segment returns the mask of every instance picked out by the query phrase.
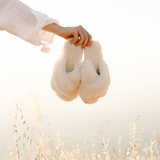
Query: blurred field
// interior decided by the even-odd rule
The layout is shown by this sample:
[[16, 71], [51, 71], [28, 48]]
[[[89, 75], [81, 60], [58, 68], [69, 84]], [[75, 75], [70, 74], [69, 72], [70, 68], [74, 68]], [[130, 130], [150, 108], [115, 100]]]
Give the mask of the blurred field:
[[156, 160], [160, 159], [160, 138], [156, 136], [156, 131], [152, 132], [152, 136], [150, 139], [150, 144], [144, 146], [142, 142], [144, 133], [144, 128], [137, 132], [137, 122], [141, 116], [139, 114], [135, 121], [129, 124], [129, 137], [128, 142], [129, 146], [123, 150], [121, 148], [121, 142], [122, 138], [120, 136], [116, 146], [111, 149], [109, 147], [110, 138], [106, 139], [101, 137], [102, 132], [104, 127], [108, 122], [108, 121], [103, 122], [99, 127], [98, 131], [92, 134], [88, 135], [86, 139], [80, 145], [78, 144], [75, 146], [71, 143], [69, 139], [62, 141], [59, 135], [59, 130], [57, 133], [57, 137], [54, 137], [53, 132], [51, 127], [51, 123], [46, 115], [45, 117], [48, 127], [50, 131], [50, 134], [42, 133], [39, 129], [38, 134], [36, 134], [37, 126], [31, 128], [28, 124], [23, 115], [21, 108], [16, 104], [16, 111], [14, 116], [9, 114], [13, 121], [14, 122], [13, 127], [13, 132], [15, 139], [15, 146], [8, 146], [8, 155], [3, 158], [5, 160], [16, 160], [14, 159], [21, 160], [56, 160], [111, 160], [109, 159], [116, 160]]
[[[113, 159], [158, 159], [159, 155], [159, 145], [160, 129], [159, 125], [160, 119], [159, 112], [160, 114], [160, 53], [160, 20], [160, 1], [138, 0], [131, 1], [121, 0], [106, 1], [102, 0], [96, 1], [81, 1], [81, 4], [85, 4], [82, 12], [82, 5], [72, 0], [67, 1], [63, 0], [56, 1], [50, 0], [45, 1], [33, 0], [21, 0], [35, 10], [43, 12], [54, 18], [59, 20], [62, 26], [70, 26], [81, 25], [91, 33], [94, 40], [98, 40], [102, 44], [104, 57], [109, 67], [111, 75], [111, 84], [107, 96], [103, 98], [97, 103], [91, 106], [85, 105], [79, 97], [74, 101], [70, 103], [64, 102], [57, 98], [50, 87], [50, 78], [55, 61], [57, 60], [65, 41], [56, 35], [50, 54], [44, 54], [40, 52], [41, 47], [36, 47], [4, 31], [1, 34], [0, 43], [1, 43], [0, 66], [0, 127], [1, 131], [0, 138], [0, 159], [17, 159], [18, 155], [23, 159], [38, 159], [38, 155], [43, 154], [42, 158], [59, 159], [82, 159], [86, 160], [99, 159]], [[25, 125], [19, 126], [15, 123], [13, 124], [7, 112], [15, 116], [14, 102], [17, 101], [19, 106], [23, 112], [23, 119], [21, 119], [21, 113], [17, 110], [17, 121], [22, 124], [25, 119]], [[131, 123], [131, 128], [137, 130], [133, 139], [133, 132], [130, 136], [129, 125], [130, 121], [134, 121], [135, 117], [140, 114], [141, 117], [136, 128], [134, 123]], [[30, 135], [32, 131], [37, 141], [37, 145], [32, 136], [32, 145], [30, 146], [31, 137], [27, 140]], [[144, 126], [143, 138], [138, 136]], [[39, 152], [37, 148], [38, 143], [43, 150]], [[28, 123], [30, 130], [23, 130], [22, 127], [26, 129]], [[14, 139], [12, 131], [14, 131], [17, 130]], [[156, 136], [151, 132], [157, 130]], [[57, 132], [60, 128], [59, 136], [57, 137]], [[25, 147], [23, 153], [23, 143], [24, 141]], [[50, 126], [46, 121], [52, 122]], [[130, 142], [134, 140], [135, 146]], [[104, 144], [108, 145], [106, 149]], [[128, 150], [129, 154], [125, 155]], [[58, 137], [62, 141], [58, 141]], [[47, 115], [47, 120], [44, 115]], [[13, 127], [16, 124], [17, 128]], [[80, 146], [76, 147], [77, 143]], [[8, 146], [8, 151], [5, 147]], [[41, 129], [41, 136], [39, 131]], [[52, 138], [54, 141], [52, 145]], [[51, 126], [52, 134], [50, 131]], [[41, 139], [45, 136], [44, 140]], [[45, 144], [44, 148], [43, 140]]]

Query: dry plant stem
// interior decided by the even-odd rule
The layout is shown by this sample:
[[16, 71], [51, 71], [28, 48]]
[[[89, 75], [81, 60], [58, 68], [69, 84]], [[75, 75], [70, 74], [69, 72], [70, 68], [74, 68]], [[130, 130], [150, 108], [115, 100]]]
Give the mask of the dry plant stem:
[[47, 122], [49, 126], [50, 131], [52, 136], [52, 143], [53, 145], [53, 140], [54, 138], [52, 130], [50, 126], [51, 125], [51, 121], [50, 123], [47, 117], [48, 116], [45, 116]]
[[[51, 159], [47, 156], [47, 155], [45, 151], [40, 147], [39, 146], [39, 145], [36, 139], [31, 130], [30, 129], [31, 134], [34, 139], [34, 140], [39, 148], [41, 152], [43, 152], [48, 159], [49, 160]], [[29, 126], [27, 122], [25, 123]], [[24, 127], [23, 129], [26, 131]]]
[[17, 150], [18, 160], [20, 160], [19, 152], [19, 148], [18, 141], [19, 140], [17, 136], [17, 132], [15, 133], [16, 139], [16, 143], [15, 147]]
[[[21, 109], [19, 109], [17, 104], [17, 110], [15, 114], [15, 118], [11, 116], [16, 123], [16, 125], [14, 125], [14, 129], [15, 129], [14, 133], [16, 137], [16, 146], [17, 151], [18, 159], [19, 160], [23, 160], [27, 158], [22, 156], [19, 153], [20, 146], [20, 142], [26, 142], [28, 140], [34, 140], [35, 144], [36, 144], [38, 149], [35, 153], [37, 154], [35, 159], [33, 153], [32, 155], [32, 159], [30, 156], [29, 160], [83, 160], [135, 160], [160, 160], [160, 153], [158, 149], [158, 143], [160, 143], [160, 139], [154, 137], [156, 132], [153, 132], [153, 133], [150, 146], [145, 148], [144, 152], [145, 151], [150, 153], [150, 155], [147, 154], [147, 157], [142, 156], [141, 157], [139, 153], [141, 145], [140, 145], [142, 138], [142, 134], [144, 130], [143, 128], [140, 132], [139, 134], [137, 131], [137, 127], [136, 123], [139, 118], [139, 115], [136, 120], [136, 121], [130, 123], [130, 131], [129, 142], [130, 146], [126, 152], [122, 153], [120, 143], [121, 145], [121, 137], [119, 138], [118, 145], [118, 149], [119, 154], [116, 155], [116, 152], [114, 148], [112, 150], [112, 154], [110, 157], [108, 147], [109, 139], [106, 141], [104, 137], [102, 143], [101, 142], [101, 138], [98, 136], [101, 136], [102, 131], [100, 130], [104, 127], [102, 125], [98, 132], [99, 133], [93, 134], [90, 137], [93, 139], [88, 139], [91, 143], [84, 142], [85, 145], [84, 148], [85, 153], [80, 152], [79, 143], [76, 147], [72, 147], [72, 146], [69, 141], [64, 141], [64, 142], [60, 139], [59, 132], [59, 130], [57, 134], [58, 144], [57, 143], [54, 149], [55, 153], [53, 153], [53, 146], [51, 145], [50, 144], [51, 148], [45, 148], [45, 143], [43, 143], [44, 138], [45, 139], [42, 135], [40, 131], [39, 131], [42, 141], [38, 141], [29, 127], [28, 123], [23, 119], [23, 115], [22, 114]], [[18, 124], [23, 131], [23, 141], [19, 141], [22, 137], [18, 135], [17, 130], [17, 128]], [[53, 133], [50, 126], [51, 122], [50, 123], [46, 117], [52, 136], [53, 136]], [[52, 152], [52, 156], [48, 154], [47, 149]], [[19, 112], [21, 117], [19, 120]], [[156, 153], [158, 156], [157, 158], [155, 155]], [[87, 144], [90, 146], [86, 147], [86, 145]], [[47, 141], [50, 139], [50, 135]], [[91, 140], [94, 139], [94, 142]], [[90, 148], [88, 147], [93, 146]]]
[[[34, 135], [30, 129], [31, 136], [33, 137], [33, 138], [36, 144], [39, 148], [41, 152], [43, 152], [48, 159], [49, 160], [51, 159], [47, 156], [47, 155], [45, 151], [40, 147]], [[27, 133], [29, 134], [27, 130], [21, 125], [18, 123], [21, 128]], [[18, 104], [16, 102], [16, 106], [19, 111], [19, 109]], [[29, 126], [27, 122], [25, 121], [23, 121], [27, 124], [27, 128]]]

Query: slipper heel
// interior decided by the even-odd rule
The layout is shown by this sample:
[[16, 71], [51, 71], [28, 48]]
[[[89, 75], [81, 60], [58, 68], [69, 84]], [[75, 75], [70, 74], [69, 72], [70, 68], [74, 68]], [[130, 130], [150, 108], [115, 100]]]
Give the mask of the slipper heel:
[[110, 76], [108, 66], [103, 58], [102, 49], [100, 43], [97, 41], [93, 41], [90, 47], [86, 47], [84, 50], [84, 60], [82, 64], [81, 73], [81, 82], [80, 86], [79, 95], [84, 102], [88, 104], [92, 104], [97, 102], [98, 101], [100, 97], [104, 97], [106, 94], [108, 90], [108, 88], [110, 84]]
[[78, 96], [80, 81], [81, 75], [80, 77], [80, 72], [82, 60], [83, 51], [80, 46], [75, 46], [74, 44], [70, 44], [70, 39], [66, 41], [62, 50], [62, 54], [61, 54], [59, 59], [56, 62], [54, 66], [52, 75], [51, 80], [51, 88], [55, 91], [57, 96], [63, 100], [66, 101], [71, 101], [78, 97]]

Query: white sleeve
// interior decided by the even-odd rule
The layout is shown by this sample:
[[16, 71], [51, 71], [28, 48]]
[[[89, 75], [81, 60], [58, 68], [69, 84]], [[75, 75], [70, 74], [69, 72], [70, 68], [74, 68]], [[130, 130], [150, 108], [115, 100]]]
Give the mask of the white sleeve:
[[32, 9], [20, 1], [18, 0], [0, 0], [0, 29], [3, 29], [12, 34], [15, 35], [36, 46], [43, 45], [42, 49], [41, 50], [42, 52], [49, 53], [50, 51], [49, 45], [53, 43], [54, 37], [55, 34], [47, 31], [42, 30], [43, 27], [47, 25], [52, 23], [56, 23], [58, 24], [60, 23], [56, 20], [48, 17], [47, 15]]

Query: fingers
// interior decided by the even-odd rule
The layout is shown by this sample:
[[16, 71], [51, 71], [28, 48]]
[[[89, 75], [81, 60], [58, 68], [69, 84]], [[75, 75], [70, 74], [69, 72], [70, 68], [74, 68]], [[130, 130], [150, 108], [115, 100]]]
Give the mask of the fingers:
[[88, 47], [91, 45], [92, 41], [92, 37], [93, 36], [89, 35], [89, 40], [87, 44], [87, 48]]
[[76, 45], [81, 45], [82, 50], [86, 45], [88, 41], [88, 37], [87, 32], [83, 29], [80, 28], [79, 30], [79, 34], [80, 38], [79, 42], [76, 43]]
[[78, 42], [79, 38], [78, 36], [78, 32], [77, 31], [73, 32], [73, 34], [74, 38], [70, 41], [70, 43], [74, 44]]
[[81, 45], [81, 47], [82, 49], [86, 47], [86, 46], [89, 47], [91, 45], [92, 41], [92, 37], [81, 25], [77, 27], [76, 28], [73, 33], [74, 38], [75, 39], [71, 40], [72, 45], [74, 43], [77, 47], [77, 45]]
[[87, 47], [85, 46], [89, 47], [91, 45], [92, 41], [92, 37], [86, 30], [86, 35], [85, 33], [86, 38], [82, 45], [82, 49], [83, 48]]

